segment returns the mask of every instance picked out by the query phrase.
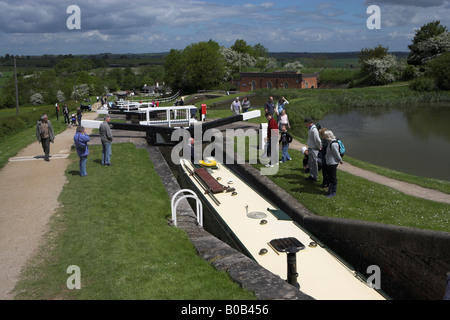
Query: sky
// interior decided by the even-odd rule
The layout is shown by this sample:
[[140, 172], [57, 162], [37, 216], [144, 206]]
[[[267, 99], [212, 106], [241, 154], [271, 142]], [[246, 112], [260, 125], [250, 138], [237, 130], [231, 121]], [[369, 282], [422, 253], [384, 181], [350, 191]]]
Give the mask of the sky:
[[[382, 45], [391, 51], [407, 51], [416, 30], [428, 22], [440, 20], [442, 25], [450, 27], [450, 0], [342, 0], [338, 1], [314, 0], [280, 0], [276, 1], [232, 0], [130, 0], [126, 1], [120, 0], [0, 0], [0, 55], [85, 54], [112, 53], [154, 53], [167, 52], [173, 49], [183, 49], [190, 44], [211, 39], [226, 47], [231, 47], [237, 39], [244, 39], [249, 45], [262, 44], [271, 52], [350, 52]], [[366, 12], [371, 5], [379, 7], [379, 14], [375, 11]], [[379, 29], [374, 27], [378, 21]], [[78, 9], [72, 10], [74, 4]]]

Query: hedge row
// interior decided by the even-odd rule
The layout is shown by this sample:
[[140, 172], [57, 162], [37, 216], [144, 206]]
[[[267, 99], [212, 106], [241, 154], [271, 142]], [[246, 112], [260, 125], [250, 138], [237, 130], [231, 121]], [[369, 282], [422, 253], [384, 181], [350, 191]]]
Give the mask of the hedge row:
[[38, 108], [34, 108], [18, 116], [12, 116], [4, 117], [0, 118], [0, 139], [4, 138], [7, 135], [14, 133], [19, 132], [25, 129], [35, 126], [37, 122], [43, 114], [48, 114], [50, 118], [54, 115], [55, 111], [54, 112], [55, 107], [50, 105], [48, 106], [43, 106]]

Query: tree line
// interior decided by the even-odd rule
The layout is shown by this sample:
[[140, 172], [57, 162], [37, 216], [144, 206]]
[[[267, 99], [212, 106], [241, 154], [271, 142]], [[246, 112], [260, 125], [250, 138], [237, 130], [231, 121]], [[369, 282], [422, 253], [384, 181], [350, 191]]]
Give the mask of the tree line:
[[[22, 71], [18, 76], [19, 98], [19, 105], [30, 103], [38, 104], [45, 103], [50, 104], [113, 92], [120, 90], [140, 91], [145, 84], [153, 85], [157, 82], [164, 83], [174, 91], [192, 92], [202, 89], [218, 89], [227, 90], [232, 89], [231, 80], [238, 79], [241, 71], [272, 71], [281, 69], [286, 70], [301, 70], [304, 66], [298, 61], [285, 61], [282, 66], [262, 44], [248, 45], [245, 40], [239, 39], [229, 48], [224, 47], [212, 40], [190, 44], [182, 50], [172, 49], [169, 53], [155, 56], [158, 63], [135, 67], [108, 68], [105, 63], [109, 58], [109, 54], [82, 57], [66, 56], [58, 56], [54, 67], [38, 71]], [[402, 59], [389, 52], [388, 48], [381, 45], [371, 48], [364, 48], [358, 53], [360, 72], [350, 81], [350, 86], [383, 85], [401, 80], [409, 81], [413, 90], [428, 91], [437, 89], [450, 90], [450, 34], [446, 26], [442, 26], [439, 21], [432, 21], [418, 29], [409, 48], [410, 52], [407, 59]], [[15, 93], [14, 78], [10, 77], [0, 90], [0, 108], [15, 107]], [[14, 57], [8, 55], [0, 59], [3, 65]], [[326, 58], [322, 57], [315, 62], [326, 64]], [[115, 55], [120, 60], [125, 60], [130, 57]], [[46, 58], [55, 58], [53, 55]]]
[[[97, 68], [94, 60], [87, 58], [67, 58], [57, 63], [55, 67], [38, 71], [24, 71], [18, 74], [18, 89], [19, 104], [23, 105], [31, 103], [36, 105], [44, 103], [51, 104], [73, 100], [82, 101], [90, 96], [99, 96], [109, 92], [114, 92], [120, 90], [134, 91], [142, 88], [144, 84], [152, 84], [160, 79], [163, 72], [163, 65], [149, 65], [134, 69], [130, 67], [120, 68]], [[0, 108], [15, 107], [15, 92], [14, 77], [9, 77], [3, 88], [0, 89]]]

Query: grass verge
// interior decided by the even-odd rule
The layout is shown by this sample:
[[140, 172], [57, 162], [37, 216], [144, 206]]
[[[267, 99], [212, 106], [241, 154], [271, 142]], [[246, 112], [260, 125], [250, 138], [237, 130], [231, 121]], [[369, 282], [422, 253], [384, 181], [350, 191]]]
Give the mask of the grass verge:
[[[426, 200], [407, 195], [393, 189], [338, 170], [338, 181], [337, 196], [329, 199], [324, 196], [325, 189], [319, 188], [323, 178], [320, 171], [318, 182], [312, 184], [304, 180], [308, 175], [303, 171], [301, 158], [303, 159], [301, 152], [290, 149], [289, 153], [294, 160], [284, 163], [280, 163], [278, 173], [268, 177], [316, 215], [374, 222], [416, 228], [439, 231], [450, 232], [450, 205]], [[256, 163], [255, 167], [259, 169], [262, 165]]]
[[[391, 178], [397, 180], [406, 182], [420, 186], [426, 188], [440, 191], [445, 193], [450, 194], [450, 181], [428, 178], [416, 176], [376, 165], [353, 158], [347, 155], [343, 160], [356, 167], [373, 172], [377, 174]], [[306, 145], [306, 140], [303, 139], [296, 136], [293, 136], [295, 140], [297, 140]]]
[[[254, 294], [243, 289], [231, 280], [225, 272], [218, 271], [198, 256], [184, 231], [167, 225], [167, 218], [170, 214], [170, 199], [156, 172], [146, 150], [138, 149], [132, 144], [114, 144], [113, 150], [114, 167], [101, 167], [101, 146], [91, 146], [87, 166], [88, 176], [81, 178], [78, 171], [78, 156], [71, 154], [72, 163], [66, 171], [68, 182], [59, 198], [62, 205], [54, 215], [51, 222], [51, 230], [47, 235], [39, 253], [28, 265], [15, 291], [17, 299], [95, 299], [99, 300], [146, 299], [152, 300], [191, 299], [237, 300], [244, 299], [255, 299]], [[65, 272], [70, 265], [77, 265], [81, 272], [81, 290], [69, 290], [65, 284], [70, 275]]]

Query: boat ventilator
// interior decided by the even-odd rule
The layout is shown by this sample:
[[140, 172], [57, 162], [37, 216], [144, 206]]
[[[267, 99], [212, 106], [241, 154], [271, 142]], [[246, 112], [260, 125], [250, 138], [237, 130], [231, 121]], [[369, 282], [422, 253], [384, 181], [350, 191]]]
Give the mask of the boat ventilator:
[[[175, 226], [177, 226], [177, 207], [180, 201], [187, 198], [194, 198], [196, 201], [196, 210], [197, 222], [200, 227], [203, 227], [203, 209], [202, 204], [197, 195], [195, 192], [189, 189], [182, 189], [175, 193], [173, 197], [172, 196], [171, 204], [172, 220]], [[182, 193], [188, 193], [186, 196], [186, 194], [182, 196], [177, 200], [175, 201], [176, 197]]]
[[274, 250], [281, 252], [287, 252], [287, 282], [292, 285], [299, 289], [300, 286], [297, 280], [298, 276], [297, 270], [296, 253], [305, 248], [305, 247], [298, 239], [291, 237], [287, 238], [272, 239], [269, 244]]

